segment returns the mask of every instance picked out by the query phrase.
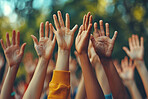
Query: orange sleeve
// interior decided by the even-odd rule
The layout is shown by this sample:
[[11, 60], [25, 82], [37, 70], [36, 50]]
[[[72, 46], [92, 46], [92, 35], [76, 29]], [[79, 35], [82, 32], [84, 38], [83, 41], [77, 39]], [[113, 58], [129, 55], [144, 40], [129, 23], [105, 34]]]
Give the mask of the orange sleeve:
[[48, 99], [70, 99], [70, 72], [68, 71], [58, 71], [54, 70], [52, 79], [50, 83], [49, 84], [49, 92]]

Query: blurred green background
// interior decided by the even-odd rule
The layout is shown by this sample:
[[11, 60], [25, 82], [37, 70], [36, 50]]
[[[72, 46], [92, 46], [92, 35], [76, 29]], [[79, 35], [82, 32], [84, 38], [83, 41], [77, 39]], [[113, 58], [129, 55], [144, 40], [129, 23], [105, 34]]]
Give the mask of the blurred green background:
[[[118, 36], [115, 45], [113, 54], [113, 58], [117, 59], [120, 61], [126, 55], [124, 51], [122, 49], [123, 46], [128, 46], [128, 38], [133, 34], [137, 34], [144, 37], [145, 45], [145, 61], [147, 65], [148, 57], [148, 51], [147, 53], [148, 48], [148, 44], [146, 44], [148, 35], [148, 12], [147, 14], [148, 6], [148, 1], [146, 0], [0, 0], [0, 38], [4, 40], [5, 41], [6, 40], [5, 36], [7, 31], [11, 35], [13, 29], [17, 30], [15, 31], [20, 31], [21, 35], [21, 44], [26, 41], [27, 45], [25, 51], [26, 52], [30, 51], [34, 53], [34, 57], [37, 57], [34, 47], [32, 39], [30, 36], [32, 34], [38, 37], [39, 26], [41, 21], [42, 22], [48, 21], [53, 24], [53, 20], [52, 15], [55, 14], [59, 10], [63, 11], [62, 12], [64, 20], [66, 15], [64, 14], [69, 13], [71, 21], [71, 28], [76, 24], [81, 25], [83, 16], [89, 11], [90, 11], [93, 16], [93, 22], [98, 22], [101, 18], [104, 22], [108, 22], [110, 25], [110, 29], [111, 37], [116, 29], [118, 32]], [[139, 89], [143, 97], [145, 97], [145, 94], [141, 80], [136, 70], [135, 75], [135, 79], [137, 83]], [[25, 73], [23, 66], [20, 66], [20, 68], [17, 77], [18, 78], [24, 77]], [[74, 43], [71, 50], [71, 55], [74, 56], [74, 52], [75, 48]], [[4, 53], [1, 47], [0, 48], [0, 53]], [[54, 52], [54, 54], [57, 50], [57, 45]], [[77, 33], [76, 31], [75, 35], [76, 37]], [[92, 31], [93, 33], [93, 28]]]

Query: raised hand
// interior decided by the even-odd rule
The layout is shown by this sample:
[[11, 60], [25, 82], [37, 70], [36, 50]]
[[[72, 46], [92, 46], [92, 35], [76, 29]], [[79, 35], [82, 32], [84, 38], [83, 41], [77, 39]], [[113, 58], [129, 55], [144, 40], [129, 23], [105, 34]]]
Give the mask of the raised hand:
[[128, 59], [125, 55], [125, 57], [121, 62], [122, 72], [120, 73], [120, 77], [124, 80], [122, 81], [130, 80], [134, 80], [134, 74], [135, 66], [136, 65], [132, 64], [132, 60], [130, 59], [128, 63]]
[[123, 47], [123, 49], [131, 59], [136, 59], [143, 60], [144, 52], [144, 41], [143, 37], [139, 38], [141, 39], [141, 42], [139, 42], [138, 35], [131, 35], [133, 36], [129, 38], [129, 45], [130, 51], [127, 47]]
[[103, 25], [103, 21], [101, 20], [99, 21], [100, 25], [100, 30], [97, 29], [97, 23], [94, 23], [94, 31], [95, 29], [94, 33], [96, 37], [93, 37], [91, 34], [91, 40], [96, 52], [99, 56], [101, 58], [110, 58], [113, 50], [114, 44], [117, 36], [117, 32], [116, 30], [112, 39], [109, 37], [110, 32], [109, 34], [109, 24], [107, 23], [105, 24], [106, 28], [106, 36], [105, 33]]
[[11, 44], [9, 39], [9, 35], [10, 34], [6, 33], [6, 45], [8, 46], [5, 46], [3, 40], [1, 40], [1, 44], [4, 51], [5, 56], [9, 66], [11, 67], [14, 66], [18, 66], [20, 63], [22, 59], [24, 52], [24, 48], [25, 50], [26, 43], [24, 43], [20, 48], [19, 44], [20, 46], [20, 32], [17, 32], [17, 35], [14, 29], [12, 36], [12, 44]]
[[[39, 43], [37, 39], [34, 35], [31, 35], [32, 38], [34, 42], [34, 46], [39, 57], [42, 57], [48, 60], [52, 55], [55, 45], [56, 41], [56, 39], [57, 38], [53, 37], [53, 33], [51, 28], [52, 26], [53, 25], [48, 23], [50, 22], [47, 21], [45, 25], [45, 37], [44, 34], [44, 26], [43, 21], [40, 25], [40, 34], [39, 32], [40, 36], [39, 34], [40, 39], [39, 37]], [[49, 26], [50, 24], [50, 36], [49, 33]]]
[[90, 11], [87, 15], [88, 16], [84, 15], [83, 21], [83, 25], [80, 26], [78, 34], [76, 38], [75, 45], [76, 49], [78, 53], [79, 54], [83, 53], [87, 53], [88, 49], [89, 40], [92, 24], [92, 15], [90, 15]]
[[101, 65], [100, 59], [99, 58], [95, 51], [91, 41], [90, 40], [88, 49], [88, 53], [90, 60], [90, 61], [93, 67], [95, 68], [95, 66], [99, 63]]
[[56, 29], [56, 31], [52, 25], [52, 29], [56, 37], [59, 48], [65, 50], [70, 50], [73, 43], [74, 38], [74, 34], [78, 27], [78, 25], [75, 25], [71, 31], [70, 28], [70, 22], [69, 15], [70, 14], [66, 13], [66, 21], [64, 26], [64, 22], [60, 11], [57, 12], [58, 16], [58, 20], [57, 17], [55, 14], [53, 16], [54, 22]]

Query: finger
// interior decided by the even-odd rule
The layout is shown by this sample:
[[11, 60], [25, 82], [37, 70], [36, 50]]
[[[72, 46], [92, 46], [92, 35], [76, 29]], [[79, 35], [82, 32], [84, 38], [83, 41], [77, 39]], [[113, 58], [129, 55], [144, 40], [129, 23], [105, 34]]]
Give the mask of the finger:
[[114, 35], [112, 38], [113, 42], [115, 42], [118, 32], [116, 31], [115, 30]]
[[83, 23], [84, 29], [85, 31], [85, 26], [86, 20], [86, 16], [85, 14], [83, 18]]
[[20, 51], [20, 55], [23, 55], [24, 53], [24, 51], [26, 44], [25, 42], [21, 47]]
[[51, 23], [49, 24], [50, 30], [50, 37], [51, 41], [53, 37], [53, 30], [55, 33], [55, 30]]
[[51, 30], [52, 30], [55, 35], [56, 33], [56, 31], [52, 24], [50, 24], [51, 26]]
[[45, 37], [48, 37], [49, 35], [49, 22], [47, 21], [45, 25]]
[[130, 37], [129, 39], [129, 44], [130, 50], [133, 48], [132, 41]]
[[59, 23], [57, 19], [57, 16], [54, 14], [53, 16], [54, 22], [56, 29], [59, 29], [60, 27]]
[[38, 41], [36, 37], [33, 35], [31, 35], [32, 38], [34, 42], [34, 44], [37, 44], [38, 46]]
[[43, 37], [44, 37], [44, 25], [42, 21], [40, 24], [40, 29], [39, 34], [40, 32], [40, 38]]
[[103, 37], [105, 34], [103, 25], [103, 21], [101, 20], [99, 21], [101, 34]]
[[6, 45], [5, 47], [3, 40], [1, 38], [1, 45], [4, 51], [6, 49]]
[[66, 26], [69, 30], [70, 28], [70, 22], [69, 15], [70, 14], [66, 13]]
[[56, 12], [58, 13], [58, 17], [59, 21], [61, 27], [64, 27], [64, 22], [62, 16], [61, 11]]
[[141, 36], [140, 41], [141, 39], [140, 46], [144, 47], [144, 38], [142, 37]]
[[89, 22], [89, 24], [92, 24], [92, 15], [90, 15]]
[[131, 38], [133, 47], [136, 47], [135, 38], [134, 34], [133, 36], [132, 34], [132, 40]]
[[130, 52], [128, 48], [127, 47], [123, 47], [123, 49], [129, 57], [130, 53]]
[[86, 17], [85, 28], [86, 30], [88, 28], [89, 16], [90, 18], [90, 13], [89, 11]]
[[6, 34], [6, 41], [7, 47], [11, 45], [10, 42], [9, 38], [9, 34], [7, 32]]
[[109, 33], [109, 24], [107, 23], [105, 24], [106, 28], [106, 35], [108, 38], [110, 34]]
[[139, 46], [139, 39], [138, 35], [135, 35], [136, 45]]
[[72, 31], [72, 34], [73, 36], [76, 31], [78, 27], [78, 25], [76, 24], [71, 31]]
[[92, 24], [89, 24], [87, 31], [87, 36], [89, 36], [91, 32], [91, 30]]
[[17, 32], [16, 40], [16, 44], [19, 45], [20, 45], [20, 32]]
[[96, 42], [92, 34], [91, 34], [90, 38], [92, 42], [92, 44], [94, 47], [95, 50], [95, 44]]
[[98, 30], [97, 22], [95, 22], [94, 25], [94, 32], [96, 33]]
[[15, 37], [16, 33], [14, 29], [12, 35], [12, 44], [15, 45]]
[[82, 24], [79, 29], [78, 36], [81, 35], [83, 26]]

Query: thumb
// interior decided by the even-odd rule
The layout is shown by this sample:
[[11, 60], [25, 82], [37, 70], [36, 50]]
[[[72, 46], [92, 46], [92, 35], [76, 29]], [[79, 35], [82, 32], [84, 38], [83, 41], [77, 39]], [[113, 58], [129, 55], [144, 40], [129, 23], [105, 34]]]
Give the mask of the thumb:
[[127, 47], [123, 47], [123, 49], [126, 53], [129, 57], [130, 52], [128, 48]]
[[38, 46], [38, 41], [36, 37], [33, 35], [31, 35], [32, 38], [34, 42], [34, 44], [37, 44]]
[[24, 48], [25, 50], [26, 43], [25, 43], [21, 46], [20, 53], [22, 56], [24, 53]]
[[90, 38], [93, 46], [94, 46], [96, 42], [92, 34], [91, 34]]

